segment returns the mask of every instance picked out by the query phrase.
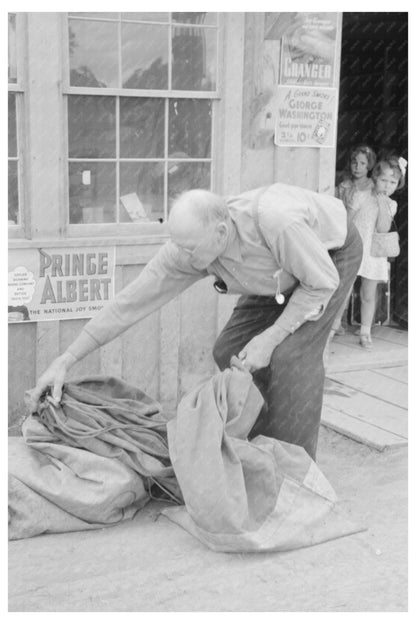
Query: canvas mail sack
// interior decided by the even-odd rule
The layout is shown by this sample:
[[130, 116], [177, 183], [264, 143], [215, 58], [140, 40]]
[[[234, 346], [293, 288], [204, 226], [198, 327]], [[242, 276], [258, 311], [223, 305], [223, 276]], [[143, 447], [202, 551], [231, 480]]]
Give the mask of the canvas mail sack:
[[168, 440], [171, 459], [186, 505], [163, 510], [164, 515], [184, 528], [212, 550], [230, 552], [250, 552], [288, 550], [307, 546], [359, 531], [364, 529], [349, 520], [339, 508], [334, 490], [318, 467], [303, 448], [263, 436], [258, 436], [250, 441], [247, 437], [262, 407], [263, 399], [250, 374], [234, 357], [231, 367], [199, 385], [182, 399], [175, 418], [168, 423]]
[[182, 502], [180, 490], [170, 461], [166, 431], [167, 417], [159, 403], [137, 388], [119, 379], [108, 376], [90, 376], [64, 384], [61, 402], [57, 406], [47, 394], [39, 410], [23, 423], [22, 430], [26, 443], [38, 449], [42, 449], [42, 442], [33, 426], [33, 418], [42, 423], [53, 436], [53, 440], [62, 444], [87, 450], [99, 456], [116, 459], [131, 468], [143, 478], [146, 490], [150, 493], [153, 486], [157, 486], [168, 498], [177, 502]]
[[9, 539], [19, 539], [40, 534], [84, 530], [111, 525], [130, 518], [152, 498], [183, 502], [169, 457], [166, 428], [167, 416], [163, 413], [159, 404], [138, 389], [116, 378], [100, 376], [83, 378], [64, 385], [61, 404], [57, 406], [46, 394], [36, 413], [27, 417], [22, 426], [23, 438], [11, 438], [9, 442]]
[[8, 506], [9, 514], [8, 531], [10, 540], [26, 538], [46, 533], [60, 533], [102, 528], [130, 519], [149, 501], [149, 496], [139, 475], [117, 460], [99, 456], [84, 450], [54, 442], [52, 436], [42, 424], [32, 420], [33, 427], [37, 427], [37, 435], [42, 438], [41, 450], [26, 444], [21, 437], [9, 437], [9, 461]]

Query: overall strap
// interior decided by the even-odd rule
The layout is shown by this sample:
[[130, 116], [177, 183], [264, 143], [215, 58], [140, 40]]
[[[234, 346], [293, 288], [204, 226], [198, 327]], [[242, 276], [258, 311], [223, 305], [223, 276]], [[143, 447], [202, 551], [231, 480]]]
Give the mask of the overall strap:
[[258, 203], [256, 203], [252, 209], [252, 213], [256, 229], [262, 241], [266, 247], [270, 250], [270, 246], [267, 242], [262, 231], [261, 230], [259, 222]]
[[[260, 237], [267, 249], [271, 252], [271, 249], [260, 228], [259, 221], [258, 204], [256, 203], [252, 209], [252, 213], [255, 225], [258, 233]], [[275, 297], [277, 304], [282, 305], [285, 301], [285, 296], [281, 292], [280, 280], [280, 276], [284, 269], [280, 268], [275, 272], [273, 277], [275, 277], [277, 281], [277, 288]]]

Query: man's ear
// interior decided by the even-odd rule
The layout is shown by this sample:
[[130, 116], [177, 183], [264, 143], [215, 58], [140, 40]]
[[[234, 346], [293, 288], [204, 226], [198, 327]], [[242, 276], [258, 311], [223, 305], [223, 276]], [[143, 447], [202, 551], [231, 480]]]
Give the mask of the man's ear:
[[227, 223], [223, 221], [223, 222], [218, 223], [216, 227], [216, 231], [218, 238], [219, 241], [223, 241], [227, 238], [229, 230], [228, 227]]

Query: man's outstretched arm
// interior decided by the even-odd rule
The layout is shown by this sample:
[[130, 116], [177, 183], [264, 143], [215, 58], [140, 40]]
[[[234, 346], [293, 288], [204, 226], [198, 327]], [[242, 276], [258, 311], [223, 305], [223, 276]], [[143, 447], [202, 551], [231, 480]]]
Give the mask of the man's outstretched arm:
[[172, 243], [167, 243], [145, 267], [141, 273], [95, 316], [86, 324], [79, 335], [61, 356], [55, 359], [48, 368], [39, 378], [35, 387], [30, 393], [30, 410], [36, 411], [39, 400], [48, 387], [52, 387], [52, 396], [58, 403], [61, 399], [63, 383], [70, 368], [93, 351], [114, 339], [133, 325], [161, 307], [201, 278], [206, 277], [206, 272], [193, 269]]

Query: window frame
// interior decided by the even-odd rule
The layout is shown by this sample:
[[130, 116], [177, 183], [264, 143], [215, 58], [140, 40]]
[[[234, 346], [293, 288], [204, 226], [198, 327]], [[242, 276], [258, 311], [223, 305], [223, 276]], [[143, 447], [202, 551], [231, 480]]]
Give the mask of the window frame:
[[19, 222], [16, 224], [8, 224], [8, 236], [10, 239], [15, 238], [30, 238], [30, 215], [28, 209], [26, 176], [27, 168], [28, 147], [27, 140], [28, 135], [26, 126], [28, 117], [26, 91], [26, 80], [27, 39], [26, 35], [27, 31], [27, 21], [25, 13], [11, 11], [16, 17], [16, 69], [17, 79], [16, 83], [8, 83], [8, 94], [11, 93], [15, 94], [16, 109], [16, 134], [17, 154], [16, 158], [18, 174], [18, 208]]
[[[128, 97], [159, 98], [164, 100], [166, 113], [171, 99], [207, 99], [211, 101], [211, 158], [182, 159], [186, 162], [211, 162], [211, 190], [216, 190], [218, 186], [217, 175], [217, 164], [218, 110], [221, 102], [222, 80], [224, 29], [223, 14], [218, 12], [216, 26], [193, 25], [172, 22], [171, 15], [166, 23], [169, 29], [168, 82], [171, 86], [172, 75], [171, 51], [172, 43], [171, 30], [176, 26], [200, 27], [206, 29], [215, 29], [217, 34], [216, 41], [217, 46], [216, 65], [216, 91], [188, 91], [168, 89], [140, 89], [104, 87], [76, 87], [70, 85], [70, 63], [68, 33], [69, 13], [62, 13], [62, 38], [63, 52], [62, 73], [63, 116], [64, 122], [63, 135], [65, 171], [62, 189], [62, 202], [65, 216], [64, 235], [73, 238], [118, 236], [122, 237], [135, 236], [154, 237], [160, 235], [164, 240], [168, 234], [166, 223], [153, 222], [145, 223], [128, 223], [124, 222], [87, 224], [72, 224], [68, 221], [70, 216], [69, 197], [69, 163], [74, 161], [69, 156], [68, 115], [68, 100], [70, 95], [96, 95], [116, 97], [116, 109], [119, 109], [120, 97]], [[164, 202], [167, 201], [167, 173], [169, 157], [158, 158], [134, 158], [133, 162], [164, 162]], [[165, 113], [165, 155], [168, 138], [168, 117]], [[94, 21], [115, 21], [107, 18], [94, 18]], [[114, 161], [119, 163], [124, 161], [116, 154]], [[89, 21], [92, 17], [79, 17], [75, 19]], [[142, 22], [134, 19], [134, 23], [153, 24], [156, 22]], [[122, 21], [119, 16], [117, 25], [121, 28]], [[121, 58], [121, 52], [119, 47], [119, 63]], [[117, 176], [119, 176], [119, 167], [117, 167]], [[116, 130], [118, 136], [119, 130], [118, 126]]]

